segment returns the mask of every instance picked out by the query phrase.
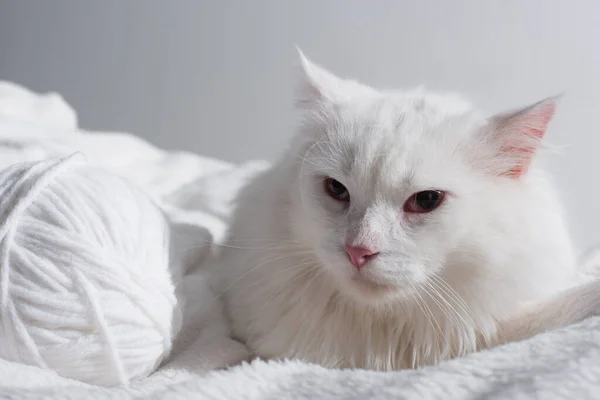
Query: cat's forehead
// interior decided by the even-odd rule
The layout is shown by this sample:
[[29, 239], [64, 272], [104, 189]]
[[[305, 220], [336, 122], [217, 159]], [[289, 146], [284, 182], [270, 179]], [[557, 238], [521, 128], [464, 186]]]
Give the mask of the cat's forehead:
[[410, 153], [431, 145], [437, 146], [460, 138], [480, 120], [469, 104], [461, 99], [453, 96], [413, 94], [390, 94], [339, 105], [333, 112], [332, 122], [328, 128], [329, 139], [340, 146], [353, 150], [354, 156], [371, 157], [376, 156], [379, 151], [405, 153]]
[[342, 118], [346, 117], [360, 121], [367, 125], [372, 124], [384, 129], [401, 133], [397, 128], [414, 129], [436, 126], [463, 116], [474, 113], [473, 109], [467, 101], [456, 95], [432, 94], [420, 91], [383, 93], [376, 96], [359, 98], [339, 105], [339, 111]]
[[328, 128], [325, 151], [333, 167], [337, 169], [344, 175], [361, 182], [370, 181], [369, 186], [377, 185], [386, 186], [409, 186], [418, 181], [433, 181], [428, 175], [434, 174], [446, 164], [450, 163], [455, 142], [468, 132], [479, 119], [468, 103], [458, 98], [439, 95], [426, 95], [418, 94], [392, 94], [339, 106], [334, 117], [334, 122]]

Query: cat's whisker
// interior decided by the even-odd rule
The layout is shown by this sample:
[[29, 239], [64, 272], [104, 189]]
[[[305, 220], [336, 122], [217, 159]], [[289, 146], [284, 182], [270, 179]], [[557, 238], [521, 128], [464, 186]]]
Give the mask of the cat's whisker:
[[[457, 329], [461, 329], [461, 325], [456, 316], [457, 316], [456, 310], [454, 309], [435, 287], [432, 286], [430, 281], [426, 281], [425, 283], [428, 289], [429, 296], [446, 318], [448, 318], [451, 322], [451, 326]], [[451, 341], [446, 338], [446, 344], [450, 352], [450, 356], [453, 358], [455, 355]], [[452, 335], [452, 331], [449, 333]]]
[[[280, 248], [281, 247], [287, 247], [291, 248], [304, 246], [301, 242], [289, 240], [285, 241], [286, 240], [262, 239], [257, 238], [255, 239], [247, 239], [243, 241], [239, 240], [228, 240], [227, 243], [222, 243], [211, 241], [206, 241], [206, 243], [221, 247], [235, 248], [242, 249], [253, 249], [260, 250], [267, 249], [267, 250]], [[251, 243], [262, 243], [266, 245], [271, 244], [271, 246], [267, 246], [263, 248], [259, 247], [255, 247], [248, 245]]]
[[298, 250], [295, 254], [300, 254], [305, 253], [307, 254], [312, 253], [304, 247], [299, 245], [295, 246], [287, 244], [282, 244], [280, 245], [276, 245], [268, 247], [257, 247], [245, 246], [223, 245], [218, 245], [218, 247], [228, 248], [238, 250], [265, 250], [270, 251], [291, 250]]
[[[256, 250], [273, 251], [285, 249], [304, 248], [301, 242], [293, 240], [285, 240], [263, 239], [255, 238], [257, 239], [250, 239], [242, 241], [238, 240], [239, 241], [228, 240], [227, 243], [222, 243], [210, 240], [205, 240], [203, 245], [190, 246], [185, 248], [177, 247], [174, 249], [178, 252], [186, 252], [207, 247], [204, 245], [214, 246], [218, 248], [227, 248], [245, 250]], [[238, 246], [231, 243], [245, 243], [250, 241], [255, 242], [259, 241], [266, 244], [270, 243], [274, 244], [271, 246], [261, 247], [257, 247], [246, 245], [242, 245]]]
[[[305, 311], [304, 315], [309, 314], [313, 314], [317, 308], [322, 307], [322, 304], [320, 304], [313, 302], [312, 307], [309, 311]], [[319, 336], [313, 335], [307, 344], [307, 348], [313, 348], [314, 342], [319, 339]], [[317, 268], [314, 279], [315, 278], [325, 275], [325, 271], [321, 268]], [[319, 280], [312, 279], [309, 283], [311, 286], [315, 282], [320, 283]], [[313, 323], [311, 327], [312, 329], [319, 329], [313, 325], [319, 321], [312, 320]], [[331, 296], [330, 298], [324, 301], [331, 301]]]
[[[325, 172], [322, 166], [316, 166], [316, 168], [311, 170], [307, 170], [302, 173], [301, 178], [304, 178], [310, 175], [312, 176], [313, 175], [318, 171], [322, 173], [324, 173]], [[323, 179], [318, 179], [322, 181], [323, 181], [327, 178], [321, 178]]]
[[[441, 359], [447, 358], [447, 355], [443, 352], [448, 349], [450, 357], [454, 357], [454, 352], [452, 346], [452, 331], [448, 332], [446, 329], [450, 326], [453, 327], [454, 323], [452, 322], [448, 325], [447, 320], [453, 321], [452, 316], [441, 306], [439, 301], [434, 293], [432, 293], [431, 289], [428, 285], [424, 290], [429, 299], [434, 303], [438, 310], [442, 313], [442, 317], [440, 318], [433, 317], [436, 322], [436, 325], [440, 331], [442, 340], [437, 343], [438, 346], [434, 362], [437, 362]], [[448, 336], [449, 333], [450, 339]]]
[[[432, 283], [436, 285], [439, 289], [447, 293], [454, 302], [457, 307], [458, 307], [469, 317], [471, 324], [473, 324], [477, 327], [478, 320], [470, 308], [456, 290], [449, 285], [443, 278], [437, 275], [432, 275]], [[465, 325], [470, 325], [465, 322]]]
[[430, 277], [432, 282], [437, 285], [443, 290], [453, 299], [457, 306], [461, 307], [465, 307], [465, 310], [468, 314], [470, 318], [474, 317], [472, 313], [462, 298], [443, 278], [435, 274]]
[[[411, 286], [409, 291], [408, 292], [414, 304], [416, 304], [426, 318], [428, 322], [434, 330], [435, 328], [432, 323], [429, 319], [416, 294], [417, 289], [413, 286]], [[418, 364], [418, 353], [414, 352], [411, 356], [411, 367], [415, 369]]]
[[221, 298], [225, 292], [227, 292], [230, 288], [236, 284], [242, 279], [248, 275], [254, 272], [260, 268], [265, 266], [273, 262], [287, 258], [293, 257], [297, 256], [297, 253], [290, 253], [281, 255], [266, 261], [250, 269], [239, 276], [232, 282], [221, 291], [216, 297]]
[[[440, 344], [442, 340], [441, 336], [443, 335], [441, 328], [437, 322], [430, 308], [427, 304], [425, 300], [419, 292], [423, 289], [419, 289], [415, 292], [421, 304], [428, 322], [432, 329], [434, 336], [433, 341], [428, 343], [426, 342], [425, 350], [419, 355], [422, 357], [421, 363], [425, 363], [431, 354], [436, 354], [439, 350]], [[437, 346], [437, 351], [433, 351], [432, 346]]]
[[[421, 301], [421, 303], [424, 309], [424, 312], [427, 318], [433, 329], [433, 331], [436, 337], [436, 344], [439, 350], [440, 340], [440, 334], [446, 342], [447, 340], [444, 333], [435, 316], [425, 300], [420, 293], [419, 288], [415, 292], [418, 297]], [[422, 287], [423, 291], [427, 293], [426, 289]]]
[[[272, 295], [266, 301], [261, 308], [261, 312], [265, 311], [264, 310], [271, 302], [274, 299], [280, 294], [287, 288], [300, 279], [304, 277], [315, 270], [318, 266], [313, 263], [302, 263], [303, 270], [293, 278], [289, 280], [287, 280], [285, 284], [278, 290]], [[312, 265], [312, 268], [307, 266]]]
[[308, 265], [315, 264], [314, 260], [308, 261], [304, 263], [298, 264], [292, 264], [291, 266], [287, 266], [279, 269], [272, 274], [266, 276], [262, 276], [255, 280], [254, 282], [250, 283], [248, 287], [256, 287], [254, 286], [264, 285], [265, 281], [275, 281], [279, 277], [283, 275], [293, 273], [298, 270], [304, 269]]
[[[452, 326], [455, 330], [461, 333], [455, 336], [460, 339], [466, 335], [471, 335], [472, 331], [469, 324], [465, 320], [462, 315], [448, 300], [440, 291], [433, 281], [428, 282], [430, 288], [437, 297], [439, 302], [438, 306], [447, 317], [451, 320]], [[456, 351], [462, 354], [463, 343], [458, 343]], [[452, 354], [453, 358], [457, 354]]]
[[300, 245], [303, 243], [297, 240], [287, 239], [288, 240], [269, 238], [247, 238], [243, 239], [237, 238], [228, 238], [227, 242], [230, 243], [239, 244], [254, 243], [258, 242], [265, 243], [278, 243], [295, 244]]
[[[465, 312], [470, 319], [471, 325], [473, 325], [476, 330], [475, 334], [476, 336], [476, 346], [482, 346], [478, 338], [479, 337], [478, 333], [484, 331], [481, 327], [478, 319], [468, 305], [456, 290], [445, 281], [443, 277], [436, 275], [431, 276], [443, 291], [444, 289], [454, 300], [455, 304]], [[485, 335], [481, 335], [481, 338], [484, 342], [484, 347], [489, 347], [489, 339]], [[463, 322], [468, 326], [467, 321]]]
[[305, 295], [308, 289], [309, 289], [313, 282], [317, 277], [321, 276], [324, 271], [320, 268], [319, 268], [317, 273], [315, 273], [313, 277], [307, 282], [304, 289], [299, 297], [301, 302], [304, 298], [304, 294]]
[[[300, 174], [300, 180], [304, 179], [303, 178], [303, 172], [305, 163], [307, 159], [308, 155], [313, 148], [321, 143], [324, 139], [323, 138], [321, 139], [310, 146], [309, 146], [304, 155], [301, 162], [299, 174]], [[305, 193], [302, 189], [302, 183], [300, 186], [300, 198], [302, 206], [305, 211], [308, 211], [306, 207], [305, 197]]]
[[[222, 243], [210, 242], [206, 242], [207, 244], [221, 248], [226, 248], [242, 250], [259, 250], [272, 251], [290, 248], [292, 246], [283, 244], [279, 246], [265, 247], [236, 246]], [[183, 249], [176, 249], [179, 251], [185, 252], [205, 247], [202, 245], [195, 246], [187, 247]], [[302, 248], [299, 245], [298, 248]]]

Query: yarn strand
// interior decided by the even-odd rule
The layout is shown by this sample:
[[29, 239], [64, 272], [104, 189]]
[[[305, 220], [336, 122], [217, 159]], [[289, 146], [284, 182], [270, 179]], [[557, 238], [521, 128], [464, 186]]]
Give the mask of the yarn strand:
[[181, 313], [170, 268], [170, 228], [161, 210], [145, 195], [127, 181], [108, 172], [81, 162], [83, 156], [77, 153], [63, 159], [16, 164], [0, 172], [0, 358], [53, 370], [63, 376], [89, 383], [103, 385], [121, 385], [149, 375], [168, 357], [181, 319]]
[[113, 339], [109, 332], [108, 325], [101, 310], [101, 308], [93, 294], [95, 293], [95, 289], [79, 271], [73, 271], [73, 275], [77, 280], [83, 290], [81, 290], [83, 296], [86, 300], [95, 318], [92, 322], [96, 325], [104, 340], [108, 348], [108, 356], [114, 367], [117, 380], [122, 384], [128, 383], [123, 365], [119, 358], [119, 354]]

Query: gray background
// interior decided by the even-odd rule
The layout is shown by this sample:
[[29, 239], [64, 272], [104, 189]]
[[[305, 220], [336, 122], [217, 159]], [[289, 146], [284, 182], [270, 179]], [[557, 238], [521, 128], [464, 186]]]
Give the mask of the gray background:
[[600, 1], [529, 0], [449, 1], [354, 0], [171, 1], [71, 0], [34, 1], [0, 0], [0, 79], [12, 80], [38, 91], [58, 91], [78, 110], [81, 126], [88, 129], [130, 131], [166, 148], [187, 150], [233, 161], [275, 157], [292, 133], [295, 120], [292, 97], [297, 64], [294, 45], [299, 45], [311, 59], [344, 76], [352, 76], [380, 88], [424, 86], [462, 92], [490, 112], [535, 101], [547, 95], [566, 92], [548, 137], [552, 143], [562, 147], [561, 155], [552, 156], [549, 166], [560, 186], [575, 235], [582, 248], [599, 239], [597, 224], [600, 219], [599, 185], [595, 177], [600, 163], [598, 159], [600, 100]]

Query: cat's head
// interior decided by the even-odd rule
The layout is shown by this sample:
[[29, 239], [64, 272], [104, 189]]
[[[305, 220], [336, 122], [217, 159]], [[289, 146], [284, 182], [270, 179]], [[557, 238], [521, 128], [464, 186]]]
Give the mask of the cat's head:
[[297, 238], [311, 246], [324, 269], [348, 292], [358, 299], [382, 301], [423, 283], [446, 266], [449, 261], [475, 241], [484, 233], [493, 213], [510, 213], [511, 207], [519, 207], [518, 190], [527, 178], [528, 168], [555, 111], [556, 99], [548, 99], [519, 110], [487, 118], [472, 109], [468, 103], [454, 96], [430, 94], [423, 91], [401, 92], [382, 92], [356, 82], [339, 78], [301, 56], [303, 80], [298, 103], [303, 110], [305, 121], [294, 143], [296, 181], [291, 183], [293, 231]]

